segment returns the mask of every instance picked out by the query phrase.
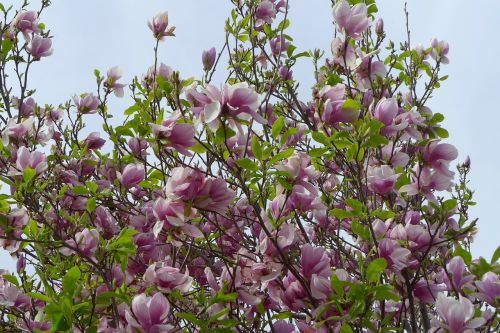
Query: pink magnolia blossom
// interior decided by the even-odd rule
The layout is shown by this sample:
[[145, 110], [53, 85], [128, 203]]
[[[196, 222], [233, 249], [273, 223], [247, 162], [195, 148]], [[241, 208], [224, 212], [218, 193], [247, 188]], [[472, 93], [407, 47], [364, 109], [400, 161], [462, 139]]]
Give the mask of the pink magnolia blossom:
[[194, 138], [195, 134], [195, 128], [190, 124], [184, 123], [178, 124], [176, 117], [164, 119], [161, 125], [151, 124], [152, 128], [152, 133], [163, 142], [166, 146], [178, 151], [183, 154], [190, 156], [191, 154], [188, 150], [189, 147], [194, 146], [196, 142]]
[[199, 92], [194, 89], [188, 90], [186, 94], [192, 106], [191, 110], [198, 116], [198, 120], [206, 124], [211, 130], [215, 132], [221, 123], [221, 118], [226, 118], [230, 120], [230, 125], [234, 128], [239, 128], [238, 120], [242, 120], [247, 121], [253, 119], [262, 125], [268, 122], [258, 114], [259, 100], [258, 94], [246, 83], [237, 83], [232, 85], [225, 85], [222, 92], [213, 86], [208, 85]]
[[341, 84], [338, 84], [334, 86], [325, 86], [320, 92], [320, 96], [325, 100], [324, 104], [324, 108], [323, 112], [321, 116], [321, 120], [330, 125], [333, 125], [340, 122], [351, 123], [358, 119], [360, 113], [360, 109], [342, 108], [345, 101], [345, 85]]
[[195, 206], [202, 209], [205, 209], [220, 213], [224, 213], [228, 208], [229, 204], [234, 200], [236, 193], [228, 187], [226, 181], [222, 179], [217, 179], [211, 178], [206, 180], [195, 201]]
[[265, 23], [271, 24], [274, 18], [276, 17], [277, 11], [274, 3], [268, 0], [263, 0], [257, 7], [255, 11], [256, 22], [256, 26], [261, 26]]
[[281, 54], [282, 53], [287, 51], [288, 47], [290, 44], [285, 38], [281, 36], [277, 36], [270, 41], [270, 47], [273, 55], [276, 56], [280, 56]]
[[132, 138], [128, 141], [128, 145], [131, 151], [134, 155], [139, 157], [140, 156], [144, 157], [146, 154], [146, 150], [148, 146], [148, 142], [143, 138], [139, 138], [135, 137], [133, 138]]
[[31, 117], [26, 119], [19, 123], [18, 124], [17, 119], [13, 118], [10, 119], [2, 133], [2, 141], [4, 145], [8, 145], [11, 139], [20, 140], [30, 135], [34, 132], [33, 124], [35, 118]]
[[374, 112], [374, 118], [380, 121], [386, 125], [390, 125], [398, 113], [399, 109], [396, 98], [382, 98], [375, 107]]
[[22, 11], [13, 19], [12, 25], [21, 32], [23, 33], [25, 39], [29, 41], [31, 33], [38, 34], [42, 30], [38, 26], [38, 14], [34, 11]]
[[202, 60], [203, 68], [206, 72], [207, 71], [211, 70], [214, 65], [216, 57], [216, 51], [214, 47], [211, 48], [203, 51], [202, 54]]
[[304, 275], [309, 278], [314, 274], [323, 277], [329, 277], [331, 273], [330, 260], [323, 247], [314, 247], [309, 244], [305, 244], [301, 250], [301, 259], [302, 271]]
[[172, 174], [167, 181], [165, 188], [165, 192], [168, 194], [172, 194], [176, 197], [182, 200], [192, 200], [196, 198], [205, 181], [205, 177], [200, 171], [189, 168], [177, 167], [172, 170]]
[[72, 248], [66, 247], [62, 247], [60, 250], [61, 253], [68, 256], [76, 252], [73, 248], [78, 248], [79, 252], [85, 256], [93, 259], [94, 253], [96, 252], [99, 241], [99, 232], [95, 229], [90, 230], [86, 228], [80, 232], [76, 233], [74, 239], [70, 239], [65, 242]]
[[446, 329], [451, 333], [459, 333], [474, 332], [474, 329], [481, 326], [485, 321], [483, 317], [474, 318], [474, 306], [469, 300], [461, 295], [459, 295], [459, 301], [452, 297], [446, 297], [443, 293], [439, 293], [437, 297], [436, 309], [443, 322], [441, 323], [442, 327]]
[[355, 39], [361, 38], [361, 34], [366, 31], [370, 24], [370, 20], [367, 15], [367, 6], [363, 3], [357, 4], [351, 7], [345, 0], [341, 0], [334, 6], [333, 11], [333, 15], [336, 22], [338, 28], [346, 34]]
[[449, 63], [449, 59], [447, 56], [449, 52], [449, 45], [445, 40], [439, 41], [435, 38], [433, 38], [431, 42], [431, 46], [432, 48], [431, 53], [431, 57], [437, 61], [439, 60], [442, 63], [447, 64]]
[[400, 247], [395, 241], [385, 238], [380, 241], [378, 246], [379, 252], [380, 257], [385, 258], [388, 264], [388, 268], [392, 269], [397, 272], [399, 272], [410, 264], [409, 255], [410, 257], [411, 253], [408, 249]]
[[168, 292], [177, 289], [184, 293], [186, 293], [189, 289], [193, 280], [193, 278], [189, 276], [189, 272], [181, 273], [179, 269], [174, 267], [166, 266], [157, 269], [155, 263], [149, 266], [144, 275], [144, 280], [152, 285], [156, 286], [158, 290]]
[[94, 93], [85, 93], [79, 97], [74, 95], [73, 99], [78, 111], [79, 112], [83, 114], [93, 114], [97, 112], [97, 109], [99, 105], [99, 101], [97, 97], [92, 94]]
[[151, 297], [144, 294], [141, 294], [134, 297], [132, 301], [131, 311], [127, 310], [125, 313], [126, 320], [131, 327], [146, 333], [165, 333], [173, 331], [173, 327], [168, 324], [168, 319], [170, 308], [168, 301], [162, 293], [158, 292]]
[[52, 42], [50, 38], [42, 37], [41, 37], [37, 35], [32, 40], [30, 46], [27, 47], [27, 51], [36, 59], [39, 59], [43, 57], [47, 57], [51, 55], [53, 52], [52, 46]]
[[118, 174], [118, 178], [124, 187], [130, 188], [135, 186], [145, 179], [145, 172], [144, 165], [140, 164], [127, 164], [121, 174]]
[[356, 81], [362, 91], [372, 89], [372, 84], [378, 80], [386, 76], [387, 70], [383, 62], [374, 59], [369, 56], [364, 56], [356, 61], [357, 66], [355, 70], [355, 75]]
[[8, 174], [14, 175], [18, 175], [22, 174], [25, 169], [29, 168], [35, 170], [36, 174], [40, 175], [48, 168], [46, 155], [44, 153], [37, 151], [30, 152], [27, 147], [20, 147], [17, 152], [16, 166], [17, 170], [11, 170]]
[[174, 32], [175, 28], [174, 26], [170, 27], [168, 25], [168, 12], [163, 12], [158, 14], [154, 17], [148, 22], [148, 26], [158, 40], [162, 40], [168, 36], [175, 36]]
[[499, 303], [498, 300], [500, 297], [500, 281], [498, 275], [493, 272], [487, 272], [482, 277], [481, 281], [476, 281], [475, 283], [479, 292], [474, 294], [477, 298], [486, 302], [492, 306], [498, 306]]
[[315, 169], [310, 163], [310, 158], [307, 154], [303, 153], [297, 153], [290, 157], [284, 162], [275, 166], [276, 169], [280, 171], [285, 172], [295, 181], [299, 182], [313, 180], [319, 177], [319, 173]]
[[464, 260], [459, 256], [454, 256], [446, 266], [447, 270], [451, 277], [451, 281], [446, 274], [444, 281], [450, 290], [460, 290], [466, 285], [471, 284], [473, 277], [466, 269]]
[[345, 68], [351, 68], [355, 67], [356, 61], [356, 56], [355, 51], [352, 45], [338, 37], [333, 39], [331, 45], [331, 49], [333, 57], [333, 62]]
[[380, 166], [368, 166], [367, 175], [367, 184], [369, 189], [374, 192], [380, 194], [385, 194], [393, 190], [395, 182], [399, 178], [400, 174], [395, 174], [393, 169], [387, 165], [382, 165]]
[[117, 97], [123, 97], [124, 95], [124, 89], [125, 84], [120, 83], [116, 82], [122, 77], [123, 73], [121, 69], [117, 66], [114, 66], [107, 71], [107, 78], [104, 84], [107, 87], [112, 90]]
[[91, 132], [87, 137], [84, 141], [84, 142], [87, 146], [88, 149], [95, 150], [99, 149], [103, 146], [106, 141], [106, 140], [100, 137], [100, 133], [98, 132]]

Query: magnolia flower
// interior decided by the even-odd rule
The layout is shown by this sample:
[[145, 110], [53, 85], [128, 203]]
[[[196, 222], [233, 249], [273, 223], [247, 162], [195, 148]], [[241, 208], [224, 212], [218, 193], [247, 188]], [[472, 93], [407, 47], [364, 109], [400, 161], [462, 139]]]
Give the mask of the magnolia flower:
[[156, 269], [156, 264], [154, 263], [148, 267], [144, 276], [144, 280], [149, 283], [156, 286], [158, 290], [168, 292], [177, 289], [184, 293], [186, 293], [189, 289], [193, 280], [193, 278], [189, 276], [189, 272], [181, 273], [179, 269], [174, 267], [166, 266]]
[[203, 68], [205, 71], [209, 71], [213, 66], [215, 62], [216, 56], [216, 51], [214, 47], [211, 48], [203, 51], [202, 56], [202, 60]]
[[176, 27], [168, 27], [168, 12], [164, 12], [158, 14], [154, 17], [148, 22], [148, 26], [158, 40], [162, 40], [168, 36], [175, 36], [174, 32]]
[[135, 186], [145, 179], [145, 172], [144, 165], [140, 164], [127, 164], [120, 175], [118, 172], [118, 178], [121, 182], [126, 188], [130, 188]]
[[189, 168], [177, 167], [172, 170], [172, 174], [167, 181], [165, 188], [165, 192], [168, 194], [174, 194], [178, 198], [182, 200], [192, 200], [196, 198], [205, 181], [205, 177], [200, 171]]
[[334, 6], [333, 11], [333, 15], [337, 25], [338, 29], [342, 31], [347, 35], [355, 39], [361, 38], [361, 34], [366, 31], [370, 23], [370, 20], [367, 15], [367, 6], [363, 3], [357, 4], [351, 7], [345, 0], [341, 0]]
[[152, 134], [159, 138], [164, 145], [180, 152], [185, 155], [190, 156], [191, 154], [188, 150], [189, 147], [194, 146], [196, 142], [194, 138], [195, 134], [195, 130], [193, 125], [185, 123], [178, 124], [176, 117], [172, 117], [164, 120], [161, 125], [151, 124], [152, 128]]
[[270, 41], [270, 46], [272, 53], [274, 56], [278, 56], [282, 53], [286, 51], [287, 51], [288, 47], [290, 44], [285, 38], [281, 36], [277, 36]]
[[31, 117], [25, 120], [20, 123], [18, 123], [16, 118], [11, 118], [8, 122], [6, 127], [2, 133], [2, 141], [6, 147], [9, 143], [11, 139], [20, 140], [26, 137], [34, 132], [33, 124], [35, 118]]
[[189, 89], [186, 93], [188, 99], [192, 105], [191, 109], [197, 116], [199, 121], [206, 124], [211, 131], [215, 132], [221, 123], [221, 118], [227, 118], [230, 122], [231, 127], [238, 129], [240, 126], [237, 121], [241, 120], [248, 121], [252, 119], [261, 124], [265, 124], [268, 122], [258, 113], [259, 103], [259, 95], [246, 83], [242, 82], [231, 85], [225, 85], [222, 92], [213, 86], [209, 84], [199, 92], [194, 89]]
[[17, 152], [17, 156], [16, 163], [17, 170], [12, 170], [8, 173], [11, 175], [18, 175], [22, 174], [25, 169], [29, 168], [35, 170], [36, 174], [39, 175], [45, 171], [48, 166], [46, 157], [44, 153], [37, 151], [30, 152], [27, 147], [20, 147]]
[[132, 153], [136, 156], [143, 156], [143, 158], [146, 154], [146, 150], [148, 146], [147, 139], [134, 137], [134, 138], [129, 139], [128, 144], [129, 147]]
[[53, 49], [51, 48], [52, 44], [52, 42], [50, 38], [35, 36], [31, 42], [30, 46], [26, 48], [29, 53], [36, 59], [40, 59], [41, 57], [45, 57], [49, 56], [53, 53]]
[[151, 297], [141, 294], [134, 297], [132, 301], [131, 311], [127, 310], [125, 313], [125, 319], [132, 328], [138, 329], [142, 332], [148, 333], [171, 332], [173, 329], [172, 325], [167, 325], [170, 308], [168, 301], [163, 294], [158, 292]]
[[393, 169], [387, 165], [383, 165], [381, 166], [368, 166], [367, 173], [367, 181], [368, 189], [376, 193], [381, 194], [385, 194], [393, 190], [395, 182], [399, 178], [400, 174], [395, 174]]
[[475, 283], [479, 292], [479, 293], [474, 294], [477, 298], [486, 302], [492, 306], [498, 306], [498, 300], [500, 297], [500, 281], [498, 275], [493, 272], [487, 272], [482, 277], [481, 281], [476, 281]]
[[268, 0], [263, 0], [257, 7], [255, 11], [256, 22], [256, 26], [259, 27], [263, 25], [265, 23], [271, 24], [273, 20], [276, 16], [277, 11], [274, 3]]
[[195, 200], [195, 206], [199, 208], [217, 212], [219, 213], [223, 213], [227, 210], [229, 205], [234, 199], [236, 195], [234, 191], [227, 187], [226, 181], [222, 179], [216, 179], [212, 178], [206, 180], [197, 197]]
[[380, 257], [385, 258], [388, 264], [388, 268], [392, 269], [395, 271], [400, 271], [410, 264], [408, 257], [412, 254], [408, 249], [400, 247], [396, 242], [387, 238], [385, 238], [380, 241], [378, 246], [379, 252]]
[[103, 146], [106, 141], [106, 140], [100, 137], [100, 133], [98, 132], [91, 132], [87, 137], [84, 141], [84, 142], [87, 146], [88, 149], [94, 150], [99, 149]]
[[345, 68], [353, 68], [356, 63], [356, 55], [353, 46], [349, 43], [344, 41], [338, 37], [333, 39], [331, 45], [331, 49], [333, 57], [333, 62]]
[[396, 98], [382, 98], [375, 107], [374, 112], [374, 118], [380, 121], [386, 125], [390, 125], [398, 113], [399, 109]]
[[318, 276], [325, 277], [329, 277], [331, 273], [330, 260], [328, 256], [323, 247], [314, 247], [309, 244], [305, 244], [301, 250], [301, 261], [302, 271], [305, 277], [311, 278], [313, 274]]
[[336, 124], [340, 122], [351, 123], [358, 119], [360, 112], [359, 108], [345, 108], [343, 107], [345, 100], [345, 85], [341, 84], [338, 84], [334, 86], [325, 86], [320, 92], [320, 96], [325, 100], [324, 104], [324, 108], [323, 112], [321, 116], [321, 120], [330, 125]]
[[485, 323], [484, 318], [480, 317], [473, 319], [474, 315], [474, 307], [471, 301], [459, 294], [459, 301], [452, 297], [446, 297], [443, 293], [439, 293], [437, 297], [436, 308], [437, 312], [443, 321], [441, 324], [443, 328], [447, 329], [451, 333], [457, 333], [474, 332], [474, 329], [479, 327]]
[[30, 33], [38, 34], [41, 30], [38, 26], [38, 14], [34, 11], [24, 11], [19, 13], [13, 20], [12, 25], [19, 31], [23, 33], [25, 39], [29, 41], [30, 37]]
[[458, 256], [454, 256], [449, 262], [446, 266], [447, 270], [451, 277], [451, 281], [446, 274], [444, 281], [450, 290], [460, 290], [466, 285], [470, 284], [473, 280], [473, 276], [466, 270], [465, 263], [462, 257]]
[[117, 66], [114, 66], [107, 71], [107, 78], [105, 82], [104, 83], [105, 86], [112, 90], [117, 97], [123, 97], [124, 95], [124, 91], [123, 89], [125, 85], [117, 82], [122, 76], [123, 74], [122, 70]]
[[439, 60], [442, 63], [447, 64], [449, 63], [449, 59], [447, 56], [449, 52], [449, 45], [445, 40], [439, 41], [435, 38], [433, 38], [431, 42], [432, 49], [431, 52], [431, 57], [437, 61]]
[[80, 96], [80, 98], [75, 95], [73, 98], [73, 100], [77, 108], [78, 112], [82, 113], [83, 114], [93, 114], [97, 112], [97, 109], [99, 105], [99, 101], [97, 97], [92, 94], [94, 93], [85, 93]]
[[79, 252], [85, 256], [92, 258], [97, 249], [98, 244], [99, 240], [99, 232], [95, 229], [90, 230], [86, 228], [80, 232], [76, 233], [75, 238], [67, 240], [65, 243], [71, 247], [62, 247], [60, 250], [61, 253], [68, 256], [74, 253], [74, 248], [78, 248]]
[[374, 59], [370, 59], [370, 56], [364, 56], [363, 58], [357, 59], [356, 64], [355, 75], [356, 81], [362, 91], [372, 88], [372, 83], [376, 82], [376, 80], [385, 77], [387, 73], [387, 69], [383, 62]]

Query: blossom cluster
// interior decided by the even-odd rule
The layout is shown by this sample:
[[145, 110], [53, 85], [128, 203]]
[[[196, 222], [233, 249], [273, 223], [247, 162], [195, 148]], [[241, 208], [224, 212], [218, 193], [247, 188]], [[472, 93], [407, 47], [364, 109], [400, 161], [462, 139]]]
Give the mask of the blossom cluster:
[[[8, 190], [0, 196], [0, 245], [17, 260], [16, 272], [0, 271], [0, 329], [10, 332], [253, 332], [300, 333], [408, 331], [463, 333], [498, 329], [500, 299], [499, 250], [490, 259], [473, 259], [468, 247], [478, 229], [467, 211], [474, 203], [467, 177], [471, 166], [470, 158], [454, 167], [459, 151], [445, 140], [449, 134], [441, 125], [444, 117], [426, 104], [445, 78], [439, 71], [448, 61], [449, 45], [444, 41], [432, 40], [427, 47], [402, 44], [400, 51], [390, 41], [385, 49], [385, 31], [374, 1], [334, 1], [332, 12], [336, 30], [327, 59], [320, 50], [300, 53], [287, 33], [289, 2], [281, 0], [237, 1], [224, 29], [229, 37], [221, 50], [213, 48], [201, 52], [199, 64], [202, 79], [182, 78], [181, 73], [158, 61], [159, 45], [175, 36], [167, 13], [158, 14], [148, 24], [156, 43], [153, 66], [127, 84], [119, 67], [109, 68], [104, 76], [96, 69], [96, 91], [79, 93], [59, 105], [41, 104], [25, 79], [20, 81], [20, 96], [11, 96], [12, 89], [0, 87], [1, 105], [0, 179]], [[49, 3], [43, 2], [42, 11], [27, 11], [24, 4], [11, 20], [3, 23], [1, 60], [28, 75], [28, 66], [52, 54], [51, 37], [38, 17]], [[308, 97], [298, 93], [299, 78], [293, 76], [293, 66], [304, 58], [313, 58], [316, 81]], [[120, 117], [108, 110], [109, 99], [128, 95], [132, 102], [117, 125], [109, 119]], [[225, 51], [229, 60], [226, 81], [213, 84], [212, 75]], [[102, 132], [85, 124], [102, 124]]]

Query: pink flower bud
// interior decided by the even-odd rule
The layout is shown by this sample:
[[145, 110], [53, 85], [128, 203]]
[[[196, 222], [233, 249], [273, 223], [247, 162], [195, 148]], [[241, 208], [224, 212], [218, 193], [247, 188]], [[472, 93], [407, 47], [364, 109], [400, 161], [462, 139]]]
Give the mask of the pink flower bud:
[[215, 62], [216, 56], [216, 51], [214, 47], [211, 48], [203, 51], [202, 56], [202, 62], [204, 71], [209, 71], [213, 66]]
[[378, 18], [375, 24], [375, 31], [377, 35], [383, 35], [384, 33], [384, 22], [382, 18]]
[[377, 104], [374, 111], [374, 118], [380, 121], [386, 125], [390, 125], [398, 113], [399, 109], [397, 102], [395, 98], [382, 98]]

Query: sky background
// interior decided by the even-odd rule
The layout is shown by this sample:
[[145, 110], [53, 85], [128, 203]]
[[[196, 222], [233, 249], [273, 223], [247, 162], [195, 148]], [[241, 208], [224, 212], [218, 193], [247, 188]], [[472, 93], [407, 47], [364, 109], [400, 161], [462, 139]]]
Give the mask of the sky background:
[[[77, 94], [95, 90], [94, 67], [104, 72], [116, 64], [124, 70], [124, 81], [130, 81], [134, 75], [142, 75], [152, 63], [154, 41], [145, 22], [158, 12], [168, 11], [171, 24], [176, 26], [176, 37], [161, 43], [159, 60], [180, 71], [182, 77], [202, 76], [201, 51], [213, 46], [218, 49], [222, 46], [224, 37], [224, 22], [231, 8], [229, 0], [54, 0], [41, 19], [52, 32], [54, 54], [35, 66], [31, 73], [31, 88], [36, 87], [35, 99], [40, 104], [58, 104]], [[499, 243], [500, 229], [495, 209], [499, 206], [500, 170], [500, 113], [497, 106], [500, 71], [497, 58], [500, 51], [500, 36], [498, 32], [500, 0], [478, 0], [473, 2], [464, 0], [407, 0], [413, 44], [428, 46], [432, 37], [448, 40], [450, 47], [450, 63], [441, 72], [450, 76], [429, 104], [432, 109], [445, 115], [444, 127], [450, 131], [449, 141], [460, 150], [459, 163], [469, 154], [472, 161], [471, 186], [475, 191], [476, 207], [471, 208], [471, 216], [479, 218], [479, 232], [472, 247], [473, 257], [483, 256], [489, 259]], [[299, 50], [324, 49], [326, 57], [331, 57], [330, 47], [333, 31], [330, 0], [290, 0], [290, 34]], [[406, 38], [403, 0], [378, 0], [379, 16], [383, 17], [388, 38], [398, 43]], [[304, 100], [309, 97], [307, 88], [313, 84], [312, 65], [309, 59], [304, 59], [294, 71], [294, 78], [300, 78]], [[109, 112], [119, 117], [127, 106], [128, 99], [112, 101]], [[12, 270], [15, 266], [6, 252], [0, 252], [0, 267]], [[88, 124], [94, 132], [100, 130], [100, 125], [88, 117]], [[22, 1], [12, 0], [2, 2], [18, 4]], [[39, 3], [32, 1], [36, 9]]]

